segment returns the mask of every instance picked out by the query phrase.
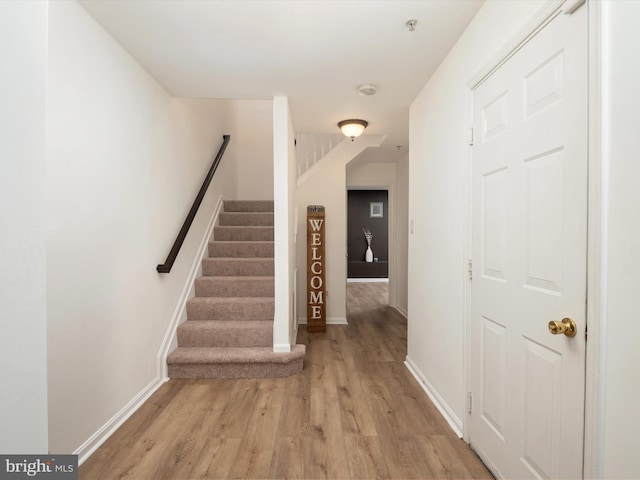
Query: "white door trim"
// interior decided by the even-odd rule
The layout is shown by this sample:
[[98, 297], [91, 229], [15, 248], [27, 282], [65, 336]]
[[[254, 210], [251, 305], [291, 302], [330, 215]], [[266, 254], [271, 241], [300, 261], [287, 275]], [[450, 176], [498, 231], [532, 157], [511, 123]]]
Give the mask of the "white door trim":
[[[603, 381], [600, 374], [602, 337], [601, 324], [603, 303], [602, 294], [603, 290], [602, 281], [605, 267], [602, 252], [604, 241], [605, 210], [602, 205], [602, 183], [603, 169], [601, 147], [601, 26], [601, 8], [598, 2], [587, 1], [589, 34], [588, 47], [589, 76], [588, 81], [589, 136], [588, 155], [588, 210], [587, 215], [588, 227], [587, 250], [587, 328], [589, 333], [586, 354], [584, 461], [583, 478], [602, 478], [602, 415]], [[558, 15], [562, 14], [563, 0], [549, 0], [539, 12], [500, 52], [467, 82], [467, 125], [473, 125], [473, 90], [509, 59], [539, 31]], [[463, 375], [465, 392], [471, 392], [470, 370], [471, 354], [470, 326], [471, 316], [471, 282], [467, 276], [468, 262], [472, 257], [472, 176], [472, 150], [469, 146], [465, 171], [465, 240], [464, 255], [461, 260], [464, 273], [464, 353], [465, 357]], [[463, 438], [468, 444], [470, 439], [470, 415], [467, 411], [463, 421]]]
[[505, 45], [496, 55], [467, 82], [468, 89], [473, 90], [498, 69], [517, 52], [537, 33], [556, 17], [557, 15], [562, 13], [562, 6], [565, 0], [549, 0], [539, 12], [514, 36], [512, 40]]
[[604, 343], [604, 283], [606, 267], [604, 254], [606, 225], [606, 210], [603, 204], [603, 184], [605, 169], [602, 159], [602, 110], [601, 77], [602, 71], [601, 54], [602, 50], [601, 23], [601, 4], [597, 1], [588, 1], [587, 5], [588, 9], [588, 60], [589, 64], [588, 79], [588, 134], [589, 138], [588, 151], [588, 196], [587, 271], [587, 323], [588, 337], [586, 353], [584, 451], [584, 461], [583, 474], [584, 478], [603, 478], [603, 429], [604, 415], [603, 411], [604, 385], [602, 363], [605, 358], [602, 351]]

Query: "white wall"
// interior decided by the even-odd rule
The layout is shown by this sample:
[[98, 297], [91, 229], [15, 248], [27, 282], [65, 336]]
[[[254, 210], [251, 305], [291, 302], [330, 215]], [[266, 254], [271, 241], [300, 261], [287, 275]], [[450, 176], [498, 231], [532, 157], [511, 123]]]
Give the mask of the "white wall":
[[45, 137], [46, 47], [47, 4], [42, 2], [4, 1], [0, 3], [0, 56], [2, 63], [0, 70], [0, 180], [0, 251], [2, 255], [2, 267], [0, 271], [0, 362], [0, 452], [5, 454], [18, 453], [48, 453], [47, 403], [46, 325], [45, 210]]
[[273, 184], [275, 193], [274, 198], [274, 267], [275, 285], [274, 351], [287, 353], [295, 342], [294, 294], [295, 262], [295, 217], [296, 163], [293, 125], [287, 97], [274, 97], [273, 104], [273, 167], [274, 177]]
[[340, 143], [319, 161], [299, 179], [296, 198], [298, 215], [297, 224], [298, 233], [297, 252], [297, 265], [305, 267], [298, 269], [297, 288], [297, 316], [302, 321], [306, 321], [306, 252], [306, 205], [325, 205], [325, 252], [326, 309], [327, 323], [346, 323], [346, 165], [364, 150], [369, 147], [379, 146], [386, 136], [381, 135], [364, 135], [352, 142], [348, 141]]
[[466, 128], [470, 125], [469, 90], [466, 84], [531, 18], [545, 4], [545, 1], [487, 1], [410, 107], [409, 192], [409, 219], [413, 221], [414, 233], [409, 235], [408, 336], [408, 356], [431, 386], [460, 428], [464, 417], [463, 350], [463, 330], [465, 266], [465, 178], [469, 152], [465, 137]]
[[409, 158], [408, 154], [396, 162], [396, 206], [395, 210], [396, 214], [396, 235], [395, 293], [395, 308], [400, 311], [403, 315], [408, 316], [408, 259], [409, 211], [408, 207], [409, 197]]
[[603, 180], [605, 225], [604, 246], [603, 315], [601, 329], [603, 351], [601, 361], [603, 415], [601, 419], [603, 452], [600, 478], [640, 478], [640, 457], [633, 448], [640, 430], [640, 417], [636, 414], [637, 404], [640, 399], [640, 350], [638, 346], [640, 327], [637, 298], [640, 291], [640, 251], [638, 247], [640, 239], [640, 191], [637, 184], [640, 179], [640, 158], [638, 154], [638, 129], [640, 125], [640, 96], [637, 91], [640, 74], [640, 35], [637, 30], [640, 17], [640, 2], [622, 1], [606, 1], [601, 3], [603, 12], [602, 22], [604, 71], [602, 81], [602, 94], [603, 122], [602, 129], [604, 176]]
[[[402, 236], [406, 244], [406, 232], [398, 233], [396, 218], [399, 206], [397, 201], [396, 189], [396, 162], [368, 162], [356, 159], [347, 165], [347, 172], [346, 177], [347, 189], [362, 187], [374, 188], [379, 187], [387, 187], [389, 195], [389, 219], [388, 217], [389, 235], [388, 241], [389, 247], [389, 305], [396, 308], [397, 264], [397, 245], [398, 241], [402, 242]], [[407, 213], [408, 205], [405, 201], [403, 208]]]
[[160, 380], [155, 359], [219, 195], [235, 198], [237, 181], [233, 138], [171, 273], [158, 275], [154, 267], [163, 262], [226, 132], [230, 106], [227, 101], [181, 100], [170, 97], [76, 2], [50, 2], [49, 7], [49, 43], [47, 107], [47, 283], [49, 411], [49, 450], [67, 454], [75, 451], [139, 393]]
[[273, 185], [274, 164], [273, 159], [273, 102], [269, 100], [234, 100], [233, 104], [234, 128], [234, 143], [237, 150], [238, 174], [238, 199], [247, 200], [270, 200], [274, 198]]

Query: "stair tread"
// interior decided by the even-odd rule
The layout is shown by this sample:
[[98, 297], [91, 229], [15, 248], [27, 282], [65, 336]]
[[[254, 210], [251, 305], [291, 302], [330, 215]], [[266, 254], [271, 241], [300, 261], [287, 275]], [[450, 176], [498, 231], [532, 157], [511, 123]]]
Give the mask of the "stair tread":
[[[274, 206], [274, 200], [226, 200], [224, 203], [224, 211], [228, 213], [234, 211], [242, 211], [273, 212]], [[256, 210], [249, 210], [254, 209]]]
[[215, 240], [208, 243], [213, 244], [231, 244], [235, 245], [246, 244], [251, 244], [249, 245], [258, 244], [262, 245], [265, 244], [272, 244], [275, 242], [272, 240]]
[[222, 214], [237, 215], [272, 215], [275, 213], [271, 211], [225, 211], [220, 213]]
[[201, 276], [196, 278], [196, 281], [222, 281], [226, 282], [243, 281], [255, 282], [264, 281], [269, 281], [274, 279], [274, 276], [260, 276], [256, 275], [238, 276], [221, 276], [212, 275], [208, 276]]
[[221, 212], [218, 218], [219, 226], [274, 226], [274, 212], [246, 212], [248, 211], [238, 212], [233, 211], [231, 212]]
[[[220, 229], [273, 229], [275, 226], [263, 225], [222, 225], [214, 227]], [[225, 212], [228, 213], [267, 213], [265, 212]]]
[[247, 225], [243, 226], [239, 225], [233, 225], [229, 226], [216, 226], [214, 229], [213, 241], [274, 241], [274, 227], [265, 225]]
[[273, 257], [209, 257], [202, 260], [206, 262], [219, 261], [230, 261], [228, 262], [234, 261], [251, 262], [262, 261], [266, 262], [267, 261], [273, 262], [274, 261]]
[[275, 289], [275, 280], [273, 276], [236, 275], [232, 276], [216, 275], [205, 275], [195, 279], [194, 285], [195, 287], [196, 297], [259, 297], [273, 297]]
[[202, 264], [202, 270], [203, 276], [252, 276], [261, 275], [272, 276], [274, 273], [274, 258], [270, 257], [212, 257], [203, 259]]
[[272, 329], [272, 324], [263, 320], [252, 320], [236, 319], [234, 320], [189, 320], [181, 324], [177, 329], [186, 330], [198, 330], [198, 331], [210, 329], [218, 330], [227, 329], [254, 329], [258, 328], [263, 329]]
[[[240, 217], [267, 217], [271, 218], [274, 216], [274, 212], [264, 212], [256, 211], [258, 212], [240, 211], [231, 211], [229, 212], [221, 212], [220, 214], [221, 216]], [[264, 226], [273, 226], [271, 225], [261, 225]], [[250, 224], [246, 226], [251, 226]]]
[[195, 303], [209, 303], [207, 304], [219, 303], [223, 304], [228, 303], [248, 303], [252, 304], [269, 303], [274, 303], [274, 297], [203, 297], [194, 297], [188, 300], [188, 302]]
[[305, 351], [305, 345], [294, 345], [290, 352], [273, 352], [272, 347], [241, 347], [237, 348], [227, 347], [179, 347], [169, 354], [167, 361], [168, 364], [179, 364], [183, 363], [196, 364], [235, 363], [287, 363], [304, 357]]
[[274, 258], [274, 242], [271, 240], [215, 240], [208, 243], [209, 258]]

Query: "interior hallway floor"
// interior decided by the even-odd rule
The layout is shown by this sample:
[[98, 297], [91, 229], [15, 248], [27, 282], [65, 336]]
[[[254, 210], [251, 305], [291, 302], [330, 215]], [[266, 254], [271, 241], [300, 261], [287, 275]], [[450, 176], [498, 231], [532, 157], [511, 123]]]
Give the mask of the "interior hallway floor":
[[397, 311], [387, 306], [387, 283], [349, 283], [347, 287], [347, 308], [348, 326], [328, 326], [325, 334], [308, 334], [303, 324], [298, 330], [298, 342], [307, 346], [303, 372], [287, 378], [228, 380], [171, 380], [162, 387], [81, 466], [79, 476], [82, 480], [145, 479], [264, 479], [268, 478], [313, 479], [365, 479], [381, 478], [404, 479], [489, 479], [493, 478], [467, 444], [455, 435], [405, 366], [407, 322]]

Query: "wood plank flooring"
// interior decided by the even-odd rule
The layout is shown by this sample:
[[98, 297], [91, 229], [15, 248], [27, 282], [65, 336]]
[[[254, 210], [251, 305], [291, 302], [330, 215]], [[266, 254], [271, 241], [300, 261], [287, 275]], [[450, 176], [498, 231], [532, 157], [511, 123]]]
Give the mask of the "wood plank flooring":
[[163, 386], [80, 467], [79, 476], [82, 480], [145, 479], [153, 480], [238, 479], [440, 479], [489, 479], [493, 478], [469, 447], [455, 435], [403, 364], [406, 354], [406, 320], [387, 305], [387, 285], [383, 283], [350, 283], [347, 289], [348, 303], [347, 310], [349, 326], [328, 326], [325, 334], [308, 334], [302, 325], [298, 333], [298, 342], [308, 345], [303, 372], [287, 378], [232, 380], [172, 380]]

